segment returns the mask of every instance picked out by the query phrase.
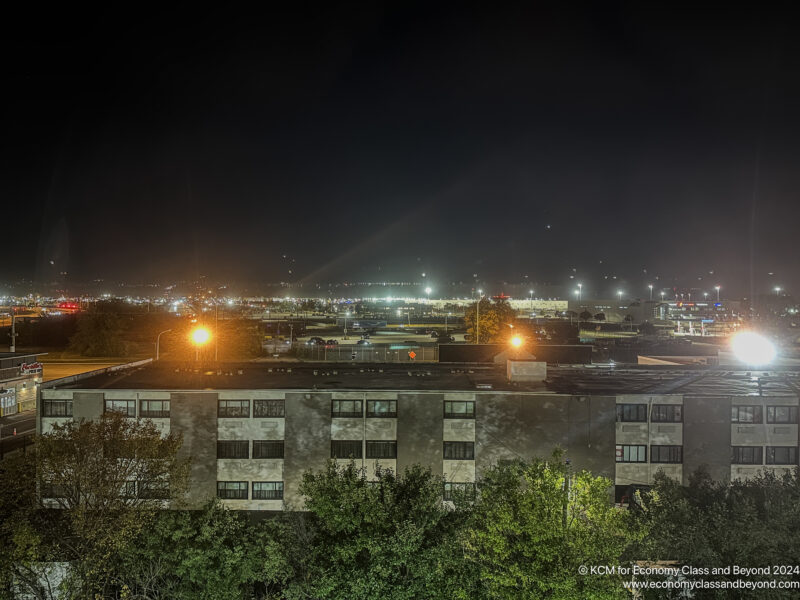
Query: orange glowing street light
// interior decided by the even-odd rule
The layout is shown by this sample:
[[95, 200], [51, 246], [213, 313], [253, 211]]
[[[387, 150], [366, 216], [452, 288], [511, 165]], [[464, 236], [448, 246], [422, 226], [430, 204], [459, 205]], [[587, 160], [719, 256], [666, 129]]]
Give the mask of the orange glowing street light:
[[196, 362], [199, 358], [199, 348], [207, 343], [211, 339], [211, 335], [208, 329], [202, 327], [198, 327], [191, 331], [191, 342], [195, 345], [196, 353]]
[[521, 337], [517, 335], [515, 335], [510, 339], [510, 343], [513, 347], [518, 348], [522, 345], [523, 341]]

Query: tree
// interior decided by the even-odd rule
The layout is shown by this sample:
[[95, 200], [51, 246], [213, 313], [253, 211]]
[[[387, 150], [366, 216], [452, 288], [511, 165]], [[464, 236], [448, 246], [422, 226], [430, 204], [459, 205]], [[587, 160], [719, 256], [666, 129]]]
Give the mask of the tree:
[[606, 319], [606, 317], [604, 313], [601, 312], [594, 315], [594, 319], [597, 321], [605, 321]]
[[63, 559], [71, 563], [73, 584], [88, 598], [92, 592], [100, 592], [109, 585], [114, 560], [118, 553], [149, 525], [166, 502], [179, 498], [185, 488], [188, 474], [188, 461], [176, 458], [182, 439], [174, 434], [164, 437], [152, 422], [129, 419], [117, 412], [108, 412], [95, 421], [71, 421], [54, 425], [51, 432], [37, 437], [36, 469], [43, 506], [55, 506], [65, 529], [60, 532], [58, 544]]
[[[636, 536], [629, 517], [615, 508], [608, 498], [612, 481], [585, 471], [570, 473], [561, 452], [556, 450], [549, 460], [520, 461], [496, 466], [487, 470], [478, 485], [478, 498], [463, 534], [466, 558], [478, 571], [484, 597], [493, 599], [584, 598], [628, 598], [619, 579], [613, 576], [580, 576], [580, 565], [619, 565], [623, 550]], [[569, 473], [570, 486], [567, 492], [564, 484]]]
[[580, 313], [580, 319], [583, 321], [590, 321], [592, 318], [592, 313], [587, 310], [585, 310]]
[[[650, 532], [629, 550], [630, 557], [652, 561], [677, 561], [681, 565], [690, 565], [710, 568], [734, 565], [745, 567], [763, 567], [778, 564], [797, 564], [800, 559], [800, 480], [796, 471], [779, 476], [766, 472], [745, 481], [714, 481], [706, 471], [701, 469], [690, 475], [689, 484], [685, 486], [659, 472], [650, 491], [639, 494], [636, 509], [632, 511], [641, 528], [645, 528]], [[737, 591], [737, 598], [796, 598], [796, 590]], [[694, 598], [730, 598], [730, 590], [694, 590]], [[664, 594], [650, 594], [648, 598], [663, 598]], [[725, 575], [715, 575], [715, 579], [726, 579]], [[762, 579], [776, 579], [775, 574]]]
[[[506, 299], [499, 299], [493, 302], [487, 298], [483, 298], [477, 303], [473, 303], [465, 308], [464, 320], [468, 335], [475, 339], [476, 317], [478, 326], [478, 343], [487, 343], [502, 342], [508, 337], [509, 325], [512, 325], [516, 317], [516, 313]], [[479, 315], [476, 315], [476, 304], [478, 308]]]
[[126, 546], [115, 572], [116, 588], [124, 590], [128, 598], [138, 600], [236, 600], [252, 597], [256, 582], [277, 577], [271, 564], [282, 564], [281, 556], [274, 547], [276, 538], [264, 539], [244, 517], [223, 507], [218, 501], [213, 501], [199, 511], [165, 511], [159, 514], [151, 526], [141, 532], [135, 542]]
[[70, 339], [70, 349], [84, 356], [126, 356], [128, 352], [128, 345], [123, 339], [124, 330], [122, 321], [117, 314], [109, 312], [93, 312], [80, 315], [77, 325], [77, 332]]
[[455, 576], [465, 567], [459, 560], [455, 545], [459, 514], [442, 504], [442, 482], [420, 466], [411, 467], [398, 477], [390, 470], [377, 469], [375, 482], [368, 482], [363, 471], [352, 463], [339, 469], [332, 461], [324, 471], [305, 473], [300, 490], [306, 496], [307, 530], [302, 552], [288, 550], [287, 554], [304, 555], [305, 559], [294, 567], [294, 574], [285, 593], [288, 598], [310, 597], [332, 599], [383, 599], [451, 598], [468, 578]]

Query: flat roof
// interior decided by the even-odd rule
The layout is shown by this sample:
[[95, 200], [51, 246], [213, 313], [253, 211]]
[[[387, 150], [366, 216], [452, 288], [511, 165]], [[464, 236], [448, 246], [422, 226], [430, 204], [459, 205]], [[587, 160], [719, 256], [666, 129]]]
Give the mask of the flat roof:
[[666, 394], [708, 396], [767, 396], [800, 397], [800, 369], [740, 370], [701, 366], [614, 366], [548, 367], [546, 382], [535, 383], [512, 383], [507, 380], [505, 365], [446, 365], [435, 363], [397, 364], [264, 362], [226, 363], [219, 366], [198, 368], [186, 363], [159, 362], [85, 377], [62, 384], [52, 380], [49, 389], [83, 389], [202, 390], [249, 389], [463, 391], [489, 390], [518, 391], [575, 395]]

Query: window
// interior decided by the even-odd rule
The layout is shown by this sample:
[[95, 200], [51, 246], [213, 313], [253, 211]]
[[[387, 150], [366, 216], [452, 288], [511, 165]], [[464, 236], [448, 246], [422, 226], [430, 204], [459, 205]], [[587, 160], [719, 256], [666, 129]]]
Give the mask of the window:
[[682, 463], [682, 446], [676, 445], [651, 445], [650, 450], [651, 455], [650, 462], [653, 463], [667, 463], [678, 464]]
[[360, 418], [363, 416], [362, 407], [362, 400], [332, 400], [332, 417], [340, 417]]
[[682, 405], [660, 405], [656, 404], [652, 406], [651, 417], [651, 422], [676, 423], [682, 422]]
[[443, 499], [446, 501], [451, 501], [458, 497], [462, 497], [468, 499], [474, 499], [475, 495], [475, 483], [466, 483], [444, 482], [444, 488]]
[[444, 401], [444, 418], [457, 419], [475, 419], [475, 401]]
[[218, 409], [218, 418], [249, 418], [249, 400], [219, 400]]
[[259, 418], [281, 418], [285, 416], [285, 400], [276, 400], [258, 399], [253, 401], [253, 416]]
[[248, 481], [217, 481], [217, 497], [221, 499], [239, 499], [248, 500]]
[[253, 459], [267, 459], [269, 458], [280, 459], [284, 458], [284, 440], [272, 441], [267, 441], [255, 440], [253, 443]]
[[367, 400], [367, 417], [380, 418], [392, 418], [397, 416], [397, 400]]
[[767, 423], [776, 424], [798, 424], [798, 407], [794, 406], [767, 406]]
[[366, 458], [371, 459], [395, 459], [397, 456], [397, 441], [366, 441]]
[[67, 498], [72, 495], [72, 491], [69, 486], [62, 484], [42, 483], [40, 487], [41, 498]]
[[137, 497], [136, 492], [136, 481], [125, 481], [120, 492], [120, 498], [131, 499]]
[[73, 399], [50, 399], [42, 401], [42, 417], [73, 417]]
[[356, 440], [350, 441], [344, 440], [331, 440], [331, 458], [338, 458], [342, 459], [355, 458], [362, 458], [362, 440]]
[[136, 417], [136, 400], [115, 400], [105, 399], [105, 412], [119, 412], [128, 417]]
[[616, 422], [647, 422], [647, 404], [617, 404], [616, 409], [617, 413]]
[[731, 422], [736, 423], [749, 423], [758, 424], [762, 423], [762, 406], [754, 406], [732, 405], [732, 411]]
[[253, 489], [252, 494], [252, 500], [279, 500], [283, 499], [283, 482], [253, 482], [252, 485]]
[[170, 415], [170, 400], [140, 400], [140, 417], [145, 418], [168, 418]]
[[138, 481], [138, 490], [139, 498], [146, 499], [169, 499], [169, 489], [168, 482], [164, 481], [152, 481], [148, 482], [142, 481]]
[[245, 459], [249, 458], [249, 441], [240, 441], [217, 441], [217, 459]]
[[797, 447], [793, 446], [787, 447], [768, 447], [766, 449], [766, 464], [787, 465], [797, 465]]
[[451, 460], [474, 460], [474, 442], [444, 442], [444, 459]]
[[616, 445], [616, 462], [634, 463], [647, 462], [647, 445]]
[[732, 456], [731, 460], [732, 464], [750, 464], [759, 465], [763, 464], [762, 455], [763, 448], [759, 446], [757, 447], [733, 446], [732, 449]]

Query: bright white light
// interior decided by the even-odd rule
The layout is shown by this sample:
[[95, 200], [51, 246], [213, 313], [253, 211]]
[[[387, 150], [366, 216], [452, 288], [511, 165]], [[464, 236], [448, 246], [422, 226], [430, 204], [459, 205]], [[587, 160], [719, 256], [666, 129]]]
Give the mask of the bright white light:
[[766, 338], [756, 333], [745, 331], [735, 335], [732, 342], [732, 349], [737, 358], [741, 361], [746, 364], [755, 366], [768, 364], [773, 361], [776, 355], [776, 350], [773, 344]]
[[428, 295], [432, 292], [432, 288], [428, 287], [426, 287], [425, 290], [426, 294], [428, 294]]

